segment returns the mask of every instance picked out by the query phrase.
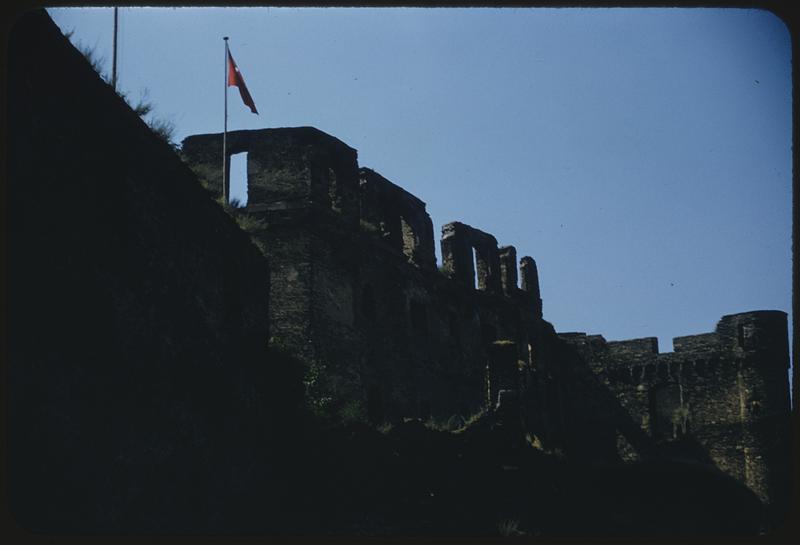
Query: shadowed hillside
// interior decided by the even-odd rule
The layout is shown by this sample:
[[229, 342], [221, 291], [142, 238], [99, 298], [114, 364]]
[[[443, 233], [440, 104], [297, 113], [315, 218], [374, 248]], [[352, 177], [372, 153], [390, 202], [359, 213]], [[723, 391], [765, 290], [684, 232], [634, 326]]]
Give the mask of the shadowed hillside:
[[263, 439], [273, 426], [278, 405], [285, 412], [302, 387], [298, 375], [290, 380], [280, 362], [266, 356], [269, 274], [265, 258], [173, 153], [98, 76], [43, 12], [30, 12], [16, 24], [9, 45], [9, 130], [7, 202], [7, 351], [11, 503], [18, 522], [31, 529], [51, 531], [141, 529], [210, 524], [231, 517], [251, 480], [269, 478], [271, 447]]

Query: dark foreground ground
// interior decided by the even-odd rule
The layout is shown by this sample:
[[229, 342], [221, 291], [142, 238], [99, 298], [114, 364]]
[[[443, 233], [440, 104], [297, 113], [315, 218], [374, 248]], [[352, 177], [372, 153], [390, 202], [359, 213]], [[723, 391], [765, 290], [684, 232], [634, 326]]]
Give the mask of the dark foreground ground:
[[[289, 505], [303, 506], [294, 512], [314, 515], [291, 520], [287, 532], [413, 536], [582, 536], [753, 535], [759, 532], [761, 505], [749, 490], [720, 472], [702, 466], [672, 462], [593, 467], [570, 464], [554, 456], [541, 453], [487, 415], [467, 429], [455, 433], [428, 429], [417, 420], [396, 425], [384, 434], [357, 424], [299, 440], [308, 445], [297, 460], [303, 466], [303, 483], [286, 496]], [[302, 492], [317, 489], [312, 495]]]
[[[53, 498], [23, 498], [16, 520], [29, 529], [47, 534], [144, 533], [345, 536], [452, 536], [475, 537], [524, 536], [752, 536], [760, 532], [761, 504], [750, 491], [726, 475], [704, 466], [672, 462], [611, 466], [579, 466], [539, 451], [486, 415], [459, 432], [433, 431], [417, 420], [400, 423], [383, 432], [364, 424], [328, 427], [300, 409], [292, 427], [274, 428], [248, 453], [228, 454], [228, 444], [221, 444], [195, 457], [189, 451], [158, 464], [115, 464], [98, 468], [94, 483], [75, 483], [67, 491], [59, 481], [57, 492], [70, 494], [69, 501]], [[111, 494], [103, 497], [101, 482], [112, 480]], [[217, 430], [219, 441], [232, 432]], [[164, 450], [180, 447], [165, 440]]]

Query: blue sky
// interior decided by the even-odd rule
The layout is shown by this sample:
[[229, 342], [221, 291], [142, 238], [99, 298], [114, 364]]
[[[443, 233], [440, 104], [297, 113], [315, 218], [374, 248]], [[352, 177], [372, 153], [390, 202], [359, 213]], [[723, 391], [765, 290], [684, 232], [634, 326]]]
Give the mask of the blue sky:
[[[426, 201], [438, 242], [441, 225], [458, 219], [495, 235], [501, 245], [511, 244], [538, 262], [545, 317], [559, 330], [602, 334], [609, 340], [657, 335], [662, 352], [671, 349], [671, 337], [711, 331], [721, 315], [759, 309], [791, 310], [791, 43], [786, 26], [768, 11], [731, 9], [478, 9], [126, 8], [120, 10], [119, 87], [135, 99], [146, 88], [159, 116], [175, 122], [178, 138], [223, 130], [223, 36], [230, 36], [230, 46], [261, 115], [252, 115], [232, 88], [229, 93], [229, 129], [313, 125], [358, 149], [360, 165], [372, 168]], [[49, 9], [57, 25], [111, 60], [112, 9]]]

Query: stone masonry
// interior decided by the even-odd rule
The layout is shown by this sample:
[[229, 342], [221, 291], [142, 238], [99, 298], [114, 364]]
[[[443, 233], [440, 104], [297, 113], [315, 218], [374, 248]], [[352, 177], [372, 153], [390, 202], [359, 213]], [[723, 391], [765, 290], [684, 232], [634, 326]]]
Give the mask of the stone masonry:
[[[528, 362], [541, 311], [535, 263], [529, 256], [521, 259], [522, 288], [518, 287], [516, 251], [510, 246], [499, 248], [494, 236], [459, 222], [444, 225], [442, 240], [443, 267], [436, 269], [432, 223], [423, 202], [369, 168], [358, 168], [355, 150], [317, 129], [307, 127], [234, 132], [227, 134], [230, 154], [247, 151], [248, 193], [247, 212], [263, 220], [267, 226], [259, 235], [271, 265], [271, 333], [324, 375], [324, 394], [334, 404], [361, 405], [375, 423], [408, 416], [448, 418], [453, 415], [467, 416], [486, 406], [493, 393], [486, 391], [487, 364], [495, 341], [514, 338], [514, 361]], [[221, 135], [197, 135], [184, 140], [183, 153], [189, 164], [211, 187], [221, 188]]]
[[[258, 233], [271, 267], [270, 327], [273, 337], [306, 362], [320, 403], [343, 414], [361, 411], [372, 422], [394, 421], [404, 417], [460, 419], [496, 403], [499, 391], [511, 391], [531, 440], [545, 449], [561, 451], [569, 458], [591, 462], [629, 461], [668, 456], [713, 465], [749, 486], [768, 505], [785, 504], [788, 469], [788, 351], [786, 314], [775, 311], [761, 311], [722, 317], [715, 332], [675, 339], [675, 353], [659, 354], [656, 338], [606, 343], [602, 336], [579, 333], [558, 334], [543, 318], [536, 262], [528, 255], [518, 260], [514, 246], [500, 246], [493, 235], [457, 221], [442, 226], [441, 242], [442, 265], [436, 269], [432, 223], [423, 202], [369, 168], [358, 167], [356, 151], [335, 138], [311, 127], [228, 132], [228, 154], [247, 152], [248, 196], [246, 212], [262, 220], [266, 227]], [[187, 137], [182, 148], [185, 160], [205, 183], [220, 193], [222, 178], [221, 133]]]
[[[619, 403], [623, 413], [650, 439], [649, 452], [680, 443], [685, 450], [676, 454], [697, 459], [702, 452], [710, 463], [746, 484], [766, 503], [783, 505], [787, 502], [790, 468], [789, 437], [788, 346], [786, 313], [778, 311], [758, 311], [725, 316], [718, 322], [715, 332], [674, 338], [674, 353], [659, 353], [656, 337], [606, 343], [600, 335], [588, 336], [582, 333], [561, 334], [561, 338], [578, 350], [594, 375]], [[625, 446], [621, 436], [618, 451], [624, 461], [636, 460], [648, 453]], [[693, 443], [695, 448], [689, 452], [684, 448]]]

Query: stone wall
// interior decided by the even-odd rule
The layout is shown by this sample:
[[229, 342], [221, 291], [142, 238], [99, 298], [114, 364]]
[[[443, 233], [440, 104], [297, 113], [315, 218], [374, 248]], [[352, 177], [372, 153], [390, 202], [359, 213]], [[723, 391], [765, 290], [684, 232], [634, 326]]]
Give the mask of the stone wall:
[[3, 344], [7, 386], [9, 504], [18, 524], [40, 532], [206, 531], [230, 523], [229, 532], [249, 507], [243, 482], [269, 477], [270, 442], [264, 439], [286, 415], [301, 382], [288, 380], [285, 370], [264, 355], [269, 331], [269, 264], [248, 237], [211, 197], [168, 144], [159, 139], [92, 68], [43, 11], [30, 11], [16, 22], [8, 44], [8, 169], [4, 223], [7, 318]]
[[[543, 317], [536, 262], [526, 255], [518, 261], [514, 246], [500, 246], [493, 235], [457, 221], [442, 226], [442, 264], [437, 270], [433, 247], [432, 223], [423, 202], [371, 169], [358, 167], [356, 152], [338, 140], [311, 127], [230, 132], [236, 150], [248, 150], [248, 212], [267, 224], [260, 236], [273, 265], [271, 328], [310, 366], [320, 402], [341, 416], [359, 414], [376, 423], [410, 417], [444, 419], [467, 416], [483, 408], [493, 408], [502, 390], [515, 390], [505, 399], [518, 399], [519, 414], [534, 444], [577, 461], [615, 463], [663, 457], [689, 459], [712, 465], [740, 480], [771, 505], [784, 503], [785, 489], [777, 476], [787, 474], [785, 419], [788, 413], [786, 326], [784, 313], [764, 311], [724, 317], [715, 332], [675, 339], [675, 354], [660, 354], [656, 337], [608, 342], [601, 336], [576, 333], [558, 335]], [[221, 180], [221, 134], [191, 136], [183, 142], [183, 152], [192, 169], [211, 180]]]
[[[316, 129], [306, 127], [229, 132], [229, 153], [248, 151], [248, 212], [268, 225], [259, 236], [272, 265], [271, 322], [274, 334], [306, 360], [312, 369], [323, 369], [324, 395], [331, 403], [364, 409], [372, 421], [413, 417], [446, 419], [456, 415], [466, 417], [486, 406], [497, 394], [500, 382], [487, 389], [487, 375], [494, 359], [494, 341], [509, 341], [513, 347], [513, 366], [529, 364], [536, 343], [531, 342], [541, 320], [541, 305], [535, 261], [523, 256], [518, 272], [514, 247], [499, 247], [493, 235], [455, 221], [442, 227], [442, 268], [436, 268], [432, 222], [422, 201], [369, 168], [359, 168], [355, 150]], [[221, 184], [221, 134], [189, 136], [181, 148], [188, 164], [215, 187]]]
[[722, 317], [714, 332], [674, 339], [675, 353], [659, 353], [655, 337], [607, 343], [602, 337], [575, 333], [561, 335], [581, 360], [587, 363], [597, 381], [620, 402], [622, 418], [639, 426], [646, 440], [640, 448], [625, 448], [624, 441], [619, 445], [618, 454], [622, 460], [634, 460], [669, 452], [712, 464], [746, 484], [766, 503], [781, 509], [787, 505], [789, 462], [788, 344], [786, 314], [778, 311], [758, 311]]

